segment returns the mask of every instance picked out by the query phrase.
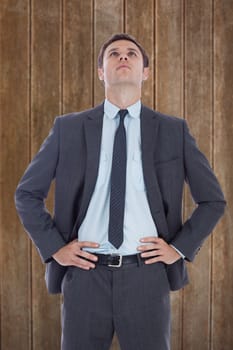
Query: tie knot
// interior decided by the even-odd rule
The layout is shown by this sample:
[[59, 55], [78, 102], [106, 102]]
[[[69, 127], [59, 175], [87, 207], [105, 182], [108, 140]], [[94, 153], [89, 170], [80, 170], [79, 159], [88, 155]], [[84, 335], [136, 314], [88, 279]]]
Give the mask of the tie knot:
[[126, 109], [121, 109], [119, 112], [121, 122], [122, 121], [123, 121], [125, 117], [128, 112], [128, 110]]

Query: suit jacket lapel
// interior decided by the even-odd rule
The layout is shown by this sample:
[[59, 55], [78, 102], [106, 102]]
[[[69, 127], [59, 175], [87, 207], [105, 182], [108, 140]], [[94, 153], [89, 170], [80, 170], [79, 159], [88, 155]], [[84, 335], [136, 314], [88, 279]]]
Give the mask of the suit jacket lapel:
[[159, 150], [156, 148], [157, 142], [156, 142], [159, 129], [159, 120], [157, 117], [156, 112], [142, 105], [141, 116], [141, 136], [142, 158], [142, 163], [144, 178], [145, 185], [146, 189], [148, 202], [150, 207], [152, 216], [155, 222], [159, 235], [165, 238], [168, 234], [168, 229], [165, 215], [163, 205], [162, 198], [160, 190], [158, 183], [154, 165], [154, 153]]
[[72, 237], [75, 237], [78, 228], [82, 222], [85, 216], [94, 189], [98, 174], [99, 161], [100, 155], [101, 142], [102, 132], [103, 119], [104, 109], [104, 103], [91, 110], [88, 115], [84, 123], [84, 128], [86, 145], [87, 149], [87, 160], [86, 167], [85, 180], [83, 194], [82, 198], [83, 198], [79, 213], [72, 232]]

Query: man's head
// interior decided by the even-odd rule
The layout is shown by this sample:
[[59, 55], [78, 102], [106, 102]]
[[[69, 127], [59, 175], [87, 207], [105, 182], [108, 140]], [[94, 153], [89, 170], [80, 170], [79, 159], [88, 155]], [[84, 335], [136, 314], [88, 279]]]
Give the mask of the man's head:
[[98, 58], [98, 71], [99, 79], [105, 82], [105, 90], [107, 89], [124, 87], [140, 89], [142, 82], [148, 78], [149, 70], [149, 59], [143, 47], [131, 36], [127, 34], [116, 34], [111, 37], [102, 45]]
[[108, 40], [104, 42], [100, 50], [98, 57], [98, 68], [102, 68], [103, 66], [103, 60], [105, 52], [108, 46], [116, 41], [122, 40], [127, 41], [129, 41], [133, 43], [137, 46], [140, 51], [143, 58], [143, 64], [144, 68], [149, 67], [149, 59], [147, 54], [145, 50], [137, 41], [134, 37], [128, 34], [124, 33], [118, 33], [120, 34], [115, 34], [108, 39]]

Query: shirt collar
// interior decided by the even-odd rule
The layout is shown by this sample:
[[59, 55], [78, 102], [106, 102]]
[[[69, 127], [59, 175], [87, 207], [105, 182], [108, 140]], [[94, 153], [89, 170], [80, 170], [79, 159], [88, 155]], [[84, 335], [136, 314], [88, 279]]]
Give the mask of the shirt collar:
[[[104, 107], [104, 112], [107, 116], [108, 118], [112, 119], [116, 117], [120, 109], [120, 108], [116, 106], [106, 99], [105, 98]], [[138, 100], [136, 103], [128, 107], [127, 108], [129, 115], [134, 118], [140, 118], [141, 106], [141, 100]]]

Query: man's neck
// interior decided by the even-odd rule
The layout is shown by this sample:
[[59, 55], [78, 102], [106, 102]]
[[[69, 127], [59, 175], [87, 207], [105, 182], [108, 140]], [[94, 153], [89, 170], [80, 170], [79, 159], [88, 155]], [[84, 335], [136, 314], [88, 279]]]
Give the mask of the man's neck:
[[130, 106], [136, 103], [141, 97], [141, 91], [140, 89], [134, 90], [136, 89], [130, 89], [129, 87], [125, 86], [121, 86], [116, 89], [106, 89], [105, 92], [105, 96], [107, 100], [121, 109], [125, 109]]

